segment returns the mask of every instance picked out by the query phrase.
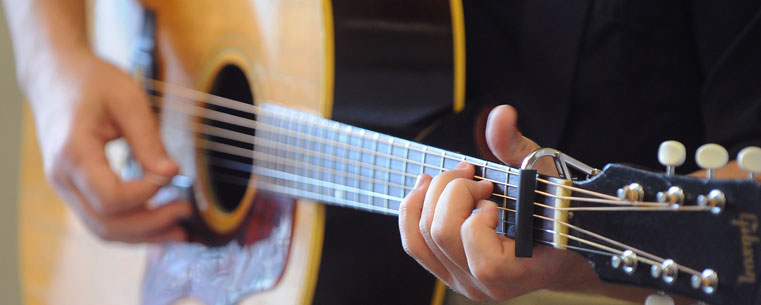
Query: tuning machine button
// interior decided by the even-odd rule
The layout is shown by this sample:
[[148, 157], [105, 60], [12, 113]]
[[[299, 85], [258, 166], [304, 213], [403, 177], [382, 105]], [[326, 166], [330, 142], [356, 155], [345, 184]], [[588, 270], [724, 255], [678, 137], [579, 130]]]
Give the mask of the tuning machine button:
[[653, 294], [648, 296], [645, 301], [644, 305], [674, 305], [675, 303], [673, 299], [669, 296], [661, 293], [657, 294]]
[[750, 179], [755, 179], [758, 174], [761, 174], [761, 148], [753, 146], [742, 149], [738, 154], [737, 160], [739, 167], [743, 170], [749, 173]]
[[632, 183], [617, 190], [617, 197], [622, 200], [633, 202], [639, 201], [643, 200], [644, 196], [644, 188], [640, 184], [636, 183]]
[[686, 157], [686, 151], [685, 147], [682, 143], [672, 140], [668, 140], [670, 141], [665, 141], [660, 144], [658, 152], [658, 159], [660, 163], [666, 167], [666, 175], [674, 175], [675, 168], [682, 165], [685, 161]]
[[696, 163], [702, 168], [707, 170], [707, 178], [711, 179], [715, 179], [715, 171], [726, 165], [728, 161], [728, 153], [726, 149], [720, 145], [711, 143], [703, 145], [696, 150]]

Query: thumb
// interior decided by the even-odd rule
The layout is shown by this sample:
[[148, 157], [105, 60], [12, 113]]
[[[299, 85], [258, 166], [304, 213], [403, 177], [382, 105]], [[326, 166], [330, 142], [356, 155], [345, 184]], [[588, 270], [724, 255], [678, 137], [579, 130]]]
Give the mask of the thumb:
[[151, 110], [147, 97], [135, 86], [135, 94], [127, 94], [128, 98], [124, 98], [110, 101], [111, 118], [113, 119], [130, 146], [136, 158], [146, 172], [161, 177], [159, 178], [167, 180], [178, 173], [178, 167], [168, 156], [161, 140], [155, 116]]
[[523, 136], [519, 131], [517, 125], [517, 121], [518, 115], [516, 109], [509, 105], [501, 105], [493, 109], [488, 116], [486, 127], [486, 136], [487, 144], [492, 153], [504, 163], [514, 166], [519, 166], [524, 158], [530, 153], [539, 148], [535, 142]]

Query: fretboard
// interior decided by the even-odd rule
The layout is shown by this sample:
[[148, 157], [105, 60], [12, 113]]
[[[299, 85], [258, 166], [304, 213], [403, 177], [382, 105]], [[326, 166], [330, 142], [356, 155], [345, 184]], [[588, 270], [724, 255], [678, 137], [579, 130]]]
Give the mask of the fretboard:
[[[257, 176], [257, 185], [259, 189], [297, 197], [316, 200], [324, 203], [350, 207], [369, 211], [396, 215], [402, 200], [411, 191], [420, 173], [435, 176], [456, 166], [463, 161], [473, 164], [476, 169], [474, 180], [491, 180], [494, 185], [492, 200], [506, 208], [514, 208], [514, 199], [517, 193], [517, 169], [500, 164], [482, 160], [359, 128], [273, 105], [260, 107], [255, 134], [253, 171]], [[507, 215], [503, 221], [511, 222]]]

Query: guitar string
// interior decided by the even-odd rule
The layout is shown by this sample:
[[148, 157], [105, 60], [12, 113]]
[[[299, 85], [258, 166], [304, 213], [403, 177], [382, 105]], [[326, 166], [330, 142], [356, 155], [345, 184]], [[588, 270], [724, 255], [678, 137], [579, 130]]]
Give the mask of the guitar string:
[[[341, 146], [345, 149], [353, 149], [361, 151], [368, 154], [379, 155], [383, 157], [390, 158], [409, 163], [415, 163], [416, 165], [434, 168], [445, 169], [434, 165], [429, 164], [406, 159], [393, 155], [381, 153], [374, 150], [353, 146], [338, 142], [330, 141], [314, 136], [297, 133], [291, 130], [269, 124], [254, 121], [246, 122], [244, 126], [260, 130], [284, 130], [292, 135], [290, 136], [305, 138], [324, 143], [329, 142], [334, 142], [329, 144]], [[590, 198], [586, 197], [568, 197], [560, 198], [558, 195], [543, 193], [542, 195], [563, 199], [570, 199], [580, 201], [592, 202], [616, 205], [624, 205], [629, 206], [634, 205], [630, 202], [618, 199], [614, 200]], [[225, 120], [230, 121], [244, 119], [236, 116], [218, 112], [200, 107], [194, 106], [205, 112], [212, 112], [213, 116], [220, 120]], [[254, 137], [249, 135], [219, 128], [212, 127], [219, 131], [220, 129], [232, 135], [223, 136], [218, 132], [212, 136], [224, 137], [238, 141], [243, 137]], [[494, 180], [487, 177], [477, 176], [475, 177], [494, 183], [516, 188], [515, 185]], [[667, 207], [671, 205], [655, 202], [638, 202], [635, 204], [645, 206], [649, 205]], [[453, 160], [461, 161], [470, 163], [474, 165], [484, 167], [484, 164], [477, 164], [466, 160], [450, 158]], [[573, 189], [585, 193], [590, 193], [590, 191], [576, 188]], [[550, 183], [560, 187], [568, 187], [561, 184]], [[409, 173], [404, 175], [413, 176]], [[265, 124], [270, 126], [260, 126]], [[445, 155], [438, 155], [442, 157]], [[350, 161], [354, 160], [346, 159]]]
[[[632, 251], [647, 258], [654, 259], [649, 261], [642, 261], [651, 264], [655, 264], [653, 260], [662, 261], [664, 259], [644, 251], [592, 232], [546, 216], [534, 214], [534, 217], [550, 221], [551, 222], [557, 222], [569, 228], [583, 233], [604, 241]], [[325, 183], [324, 181], [308, 182], [303, 180], [313, 181], [314, 179], [310, 177], [303, 177], [298, 174], [286, 173], [292, 177], [283, 177], [283, 179], [292, 180], [302, 180], [300, 183], [309, 183], [313, 185], [335, 189], [342, 188], [349, 191], [379, 198], [389, 199], [401, 202], [403, 198], [387, 196], [384, 194], [371, 191], [338, 185], [331, 183]], [[567, 235], [561, 232], [557, 232], [559, 235], [564, 236], [595, 247], [609, 251], [612, 251], [605, 246], [591, 241], [587, 239], [583, 239], [573, 236]], [[362, 208], [376, 210], [381, 209], [371, 203], [363, 203], [357, 200], [360, 205], [352, 205], [356, 208]], [[515, 213], [514, 209], [503, 207], [497, 207], [499, 209]], [[684, 270], [693, 274], [698, 274], [697, 272], [687, 267], [683, 267]], [[553, 207], [539, 203], [533, 203], [544, 208], [553, 209]], [[398, 212], [392, 209], [384, 211], [390, 213], [394, 213]], [[269, 178], [277, 179], [280, 177], [275, 177], [262, 173]], [[295, 179], [291, 176], [299, 176], [303, 179]], [[328, 196], [329, 200], [335, 200], [335, 198], [322, 194]], [[624, 252], [620, 250], [616, 253], [620, 254]]]
[[[234, 146], [202, 139], [196, 148], [211, 150], [246, 158], [278, 164], [282, 164], [304, 170], [311, 170], [328, 171], [335, 175], [339, 175], [343, 177], [351, 178], [356, 176], [351, 174], [336, 170], [332, 168], [287, 158], [281, 156], [263, 153], [255, 151], [250, 151]], [[566, 211], [707, 211], [710, 207], [687, 206], [671, 207], [673, 206], [660, 207], [648, 206], [610, 207], [581, 207], [559, 208], [536, 202], [533, 204], [548, 209]], [[211, 157], [212, 164], [238, 171], [246, 173], [255, 173], [254, 165], [244, 163], [230, 160], [225, 158]], [[397, 188], [405, 195], [414, 188], [408, 186], [364, 176], [359, 176], [355, 178], [370, 182], [379, 185]], [[491, 195], [496, 197], [509, 199], [515, 201], [515, 197], [505, 195], [498, 193], [492, 193]], [[282, 146], [279, 142], [272, 142], [270, 146], [265, 146], [265, 148], [270, 148]], [[298, 152], [307, 157], [314, 157], [308, 153]], [[292, 164], [298, 164], [305, 167], [298, 168]], [[393, 200], [401, 201], [404, 198], [393, 198]], [[551, 194], [540, 192], [551, 198]], [[473, 178], [490, 181], [480, 177]]]
[[[256, 186], [263, 190], [286, 194], [295, 196], [311, 198], [319, 200], [327, 201], [336, 199], [327, 195], [308, 191], [303, 189], [281, 185], [275, 182], [263, 181], [256, 181]], [[578, 241], [588, 245], [592, 245], [604, 251], [600, 251], [591, 249], [567, 244], [560, 246], [603, 255], [613, 256], [624, 252], [617, 250], [611, 248], [582, 238], [543, 228], [533, 228], [551, 234], [558, 234]], [[238, 183], [244, 185], [249, 185], [248, 181], [244, 181], [240, 177], [232, 176], [228, 176], [229, 182], [234, 183]], [[357, 207], [367, 204], [356, 200], [349, 206]], [[502, 223], [514, 225], [515, 223], [505, 219]], [[513, 209], [505, 208], [504, 210], [509, 212], [516, 213]], [[553, 242], [545, 241], [550, 244], [557, 245]], [[268, 177], [267, 178], [277, 180], [278, 178]], [[541, 215], [534, 214], [534, 218]], [[552, 218], [545, 218], [552, 222]], [[534, 240], [537, 241], [543, 241], [545, 240]]]
[[[304, 195], [304, 193], [311, 193], [318, 196], [322, 195], [300, 189], [289, 187], [267, 182], [257, 182], [257, 186], [262, 188], [262, 189], [294, 196], [305, 197], [310, 197], [310, 195]], [[591, 253], [606, 256], [615, 256], [616, 254], [612, 252], [606, 252], [583, 247], [565, 244], [560, 246], [567, 248]], [[535, 240], [533, 241], [553, 246], [558, 246], [555, 242], [544, 240]], [[542, 228], [534, 228], [534, 229], [552, 234], [556, 233], [551, 230]], [[505, 220], [503, 223], [514, 225], [516, 223]], [[620, 254], [623, 251], [615, 251]], [[563, 232], [559, 234], [566, 235]], [[319, 200], [321, 198], [315, 198]]]
[[[581, 211], [684, 211], [707, 210], [710, 208], [690, 207], [681, 207], [675, 208], [670, 205], [666, 205], [658, 203], [657, 208], [651, 203], [639, 203], [635, 206], [616, 207], [582, 208], [563, 208], [558, 210]], [[340, 159], [330, 155], [296, 146], [285, 144], [256, 136], [246, 135], [256, 145], [261, 147], [279, 149], [282, 151], [300, 154], [304, 157], [316, 157], [342, 161]], [[201, 143], [197, 143], [196, 148], [211, 150], [246, 158], [250, 158], [253, 154], [254, 159], [262, 159], [272, 155], [222, 143], [211, 141], [204, 139], [200, 139]], [[307, 167], [312, 167], [346, 177], [353, 177], [354, 175], [342, 172], [326, 166], [317, 166], [313, 164], [286, 158], [279, 156], [274, 156], [283, 160], [279, 164], [292, 163], [297, 163]], [[392, 170], [382, 167], [351, 160], [351, 162], [365, 168], [372, 168], [383, 174], [394, 173], [400, 175], [414, 176], [414, 175]], [[364, 176], [357, 177], [377, 184], [400, 188], [403, 190], [409, 190], [412, 188], [407, 186]], [[564, 196], [559, 196], [536, 190], [541, 195], [567, 200], [575, 200], [574, 197]], [[220, 131], [226, 131], [226, 130], [214, 127], [208, 127], [215, 131], [210, 134], [218, 137]], [[492, 195], [513, 200], [517, 200], [513, 197], [507, 196], [497, 193], [493, 193]], [[488, 181], [495, 183], [498, 181], [475, 175], [474, 178]], [[429, 166], [432, 168], [440, 171], [445, 169], [437, 166]], [[240, 166], [230, 168], [241, 171]], [[517, 188], [508, 183], [508, 187]], [[600, 200], [593, 200], [591, 202], [599, 202]], [[555, 209], [554, 207], [547, 206], [550, 208]], [[202, 128], [206, 129], [207, 125]]]
[[[639, 255], [644, 256], [655, 261], [663, 262], [664, 259], [655, 255], [637, 248], [635, 248], [610, 238], [605, 237], [601, 235], [568, 223], [567, 222], [544, 216], [534, 214], [534, 217], [559, 223], [567, 228], [575, 230], [611, 244], [615, 245], [622, 248], [630, 250], [635, 253]], [[691, 268], [681, 265], [677, 264], [677, 267], [691, 274], [701, 276], [701, 273]]]
[[[551, 222], [557, 222], [571, 230], [579, 231], [583, 234], [589, 235], [608, 243], [610, 243], [625, 249], [628, 249], [642, 256], [638, 256], [637, 260], [644, 263], [652, 265], [659, 265], [662, 258], [597, 234], [570, 224], [541, 215], [533, 214], [533, 217]], [[611, 256], [621, 255], [624, 250], [615, 249], [587, 239], [564, 233], [542, 228], [535, 228], [551, 234], [556, 234], [602, 250], [601, 251], [565, 244], [560, 246], [567, 247], [573, 249]], [[284, 186], [264, 181], [257, 181], [256, 186], [263, 189], [297, 196], [314, 198], [320, 200], [336, 200], [328, 195], [306, 191], [307, 190]], [[688, 267], [677, 264], [677, 268], [682, 271], [695, 275], [701, 275], [697, 271]], [[369, 205], [368, 203], [364, 203], [355, 200], [350, 206], [357, 207], [360, 205]], [[515, 209], [497, 207], [500, 209], [515, 214]], [[503, 223], [512, 224], [516, 224], [504, 219]], [[243, 180], [238, 177], [231, 177], [239, 181]], [[279, 178], [271, 177], [266, 178], [277, 180]], [[548, 244], [556, 245], [555, 243], [545, 242]], [[243, 182], [244, 186], [249, 184], [247, 182]], [[284, 192], [283, 188], [291, 190]], [[305, 195], [305, 193], [310, 193], [313, 195]], [[319, 184], [314, 186], [325, 186]], [[300, 183], [307, 183], [304, 180]], [[387, 211], [391, 213], [397, 211]]]
[[[264, 110], [261, 107], [187, 88], [156, 80], [145, 78], [145, 84], [149, 90], [165, 93], [169, 93], [176, 97], [188, 100], [182, 102], [194, 104], [196, 100], [205, 100], [204, 103], [222, 107], [256, 115], [259, 111]], [[578, 187], [559, 184], [546, 180], [540, 177], [538, 181], [574, 191], [608, 199], [623, 204], [629, 204], [629, 202], [620, 199], [614, 196], [579, 188]], [[488, 163], [480, 164], [471, 163], [479, 166], [508, 174], [518, 175], [517, 169], [509, 167], [507, 171], [503, 169], [490, 166]], [[310, 116], [309, 120], [305, 119], [302, 112], [300, 116], [286, 116], [292, 120], [296, 120], [306, 124], [317, 124], [318, 118]], [[320, 127], [331, 129], [335, 132], [343, 132], [336, 126], [340, 126], [336, 121], [329, 125], [328, 120], [319, 118]], [[430, 153], [425, 149], [420, 149], [410, 145], [408, 140], [403, 143], [390, 143], [390, 145], [394, 145], [401, 148], [415, 150], [422, 153]], [[445, 154], [431, 153], [440, 157], [456, 161], [468, 161], [452, 157]], [[283, 113], [270, 112], [270, 115], [276, 116], [281, 118], [286, 117]], [[354, 134], [354, 136], [359, 136], [368, 139], [375, 140], [368, 136], [361, 134]], [[199, 107], [205, 111], [210, 109]], [[156, 95], [159, 99], [164, 97]], [[242, 117], [232, 116], [238, 118]]]
[[[596, 196], [603, 196], [609, 198], [615, 202], [624, 203], [616, 197], [609, 195], [595, 192], [587, 190], [577, 188], [577, 191], [582, 192]], [[443, 158], [448, 158], [453, 160], [462, 161], [466, 161], [453, 158], [450, 156], [446, 156], [446, 154], [441, 154], [442, 159]], [[548, 183], [554, 184], [558, 187], [566, 187], [568, 188], [569, 186], [562, 185], [560, 184], [556, 184], [555, 183], [550, 181], [545, 181]], [[512, 173], [514, 174], [514, 169], [510, 168], [508, 168], [508, 172], [506, 172], [507, 174]], [[501, 171], [501, 169], [493, 168], [495, 170]], [[481, 166], [482, 165], [476, 164], [473, 165], [477, 165]], [[484, 166], [489, 166], [486, 164], [484, 164]], [[252, 105], [248, 105], [249, 107]], [[660, 203], [656, 203], [654, 204], [658, 204]], [[425, 150], [424, 153], [426, 153]]]
[[[290, 173], [283, 173], [292, 177], [283, 177], [283, 179], [294, 180], [301, 180], [300, 183], [309, 183], [321, 187], [326, 187], [336, 189], [341, 188], [358, 193], [362, 193], [366, 195], [388, 199], [401, 202], [403, 198], [395, 197], [391, 197], [380, 193], [333, 184], [318, 180], [315, 182], [308, 182], [303, 180], [306, 179], [312, 181], [316, 179], [301, 176], [302, 179], [294, 179], [293, 176], [299, 177], [301, 175]], [[563, 222], [557, 221], [565, 226], [610, 243], [615, 244], [621, 247], [629, 249], [640, 255], [662, 261], [662, 259], [654, 255], [602, 236], [574, 226]], [[579, 239], [575, 237], [568, 237], [575, 240], [604, 249], [605, 246], [587, 240]], [[381, 208], [369, 203], [364, 203], [357, 201], [363, 206], [356, 206], [354, 207], [376, 210]], [[534, 217], [536, 217], [551, 221], [556, 221], [556, 220], [543, 216], [534, 214]], [[685, 271], [697, 274], [694, 270], [684, 267]], [[546, 205], [535, 203], [539, 206], [552, 209], [552, 207]], [[513, 212], [515, 211], [508, 208], [499, 207], [500, 209]], [[388, 213], [394, 213], [397, 211], [391, 210], [381, 210]], [[333, 196], [327, 200], [337, 200]], [[256, 172], [260, 174], [268, 175], [264, 172]], [[279, 178], [270, 176], [269, 178]]]
[[[237, 116], [227, 114], [201, 107], [193, 106], [199, 111], [209, 112], [209, 116], [203, 118], [235, 123], [239, 122], [238, 126], [246, 127], [252, 129], [271, 132], [277, 135], [285, 135], [282, 133], [276, 133], [283, 131], [289, 136], [302, 139], [303, 140], [319, 142], [323, 144], [339, 146], [346, 150], [354, 150], [361, 153], [383, 157], [427, 167], [439, 169], [446, 169], [444, 168], [414, 160], [407, 159], [397, 156], [369, 149], [335, 141], [329, 140], [314, 136], [295, 132], [289, 129], [266, 123], [259, 121], [240, 122], [242, 118]], [[213, 136], [230, 139], [250, 144], [257, 136], [250, 135], [220, 128], [204, 124], [204, 130]], [[515, 188], [518, 186], [503, 182], [489, 179], [494, 182]], [[477, 166], [484, 166], [481, 164], [477, 164], [461, 159], [450, 159], [453, 160], [467, 162]], [[404, 173], [402, 174], [412, 177], [417, 177], [415, 175]], [[438, 157], [443, 157], [443, 155], [434, 155]], [[479, 177], [481, 178], [488, 179], [487, 177]], [[334, 159], [336, 157], [327, 157]], [[185, 112], [186, 114], [191, 112]]]

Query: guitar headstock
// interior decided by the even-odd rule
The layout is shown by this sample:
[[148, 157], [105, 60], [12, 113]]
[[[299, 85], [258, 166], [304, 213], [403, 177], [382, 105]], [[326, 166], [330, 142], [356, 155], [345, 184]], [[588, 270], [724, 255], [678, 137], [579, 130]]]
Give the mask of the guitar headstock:
[[[761, 279], [761, 185], [753, 179], [722, 180], [651, 172], [620, 165], [609, 165], [591, 179], [576, 182], [570, 206], [569, 224], [578, 228], [569, 230], [568, 244], [587, 257], [602, 280], [617, 283], [637, 285], [680, 295], [714, 304], [750, 305], [759, 302], [758, 290]], [[757, 165], [746, 162], [744, 170]], [[711, 162], [712, 166], [722, 162]]]

